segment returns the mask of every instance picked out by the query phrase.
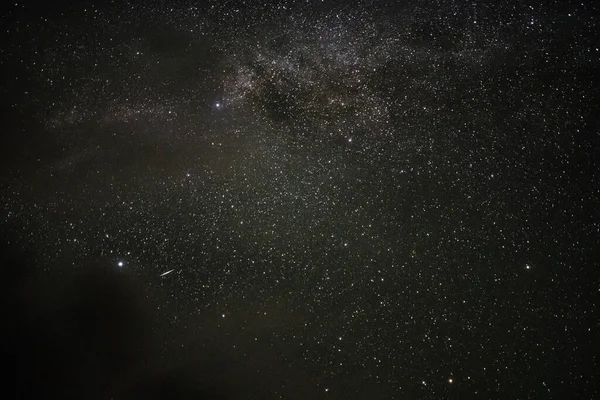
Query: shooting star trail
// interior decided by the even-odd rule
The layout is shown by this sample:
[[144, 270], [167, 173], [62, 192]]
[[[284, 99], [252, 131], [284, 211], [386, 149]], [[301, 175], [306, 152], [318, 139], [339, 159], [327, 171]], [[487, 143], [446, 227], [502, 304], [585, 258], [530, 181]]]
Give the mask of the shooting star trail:
[[167, 271], [160, 275], [160, 277], [166, 276], [167, 275], [174, 271], [174, 269]]

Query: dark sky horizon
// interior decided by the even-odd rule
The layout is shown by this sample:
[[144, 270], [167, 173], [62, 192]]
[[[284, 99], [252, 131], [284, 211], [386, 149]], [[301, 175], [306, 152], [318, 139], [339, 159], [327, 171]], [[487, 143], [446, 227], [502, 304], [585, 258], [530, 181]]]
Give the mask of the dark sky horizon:
[[0, 85], [0, 169], [0, 220], [5, 276], [2, 308], [8, 322], [3, 349], [15, 367], [15, 392], [28, 399], [44, 393], [80, 398], [345, 398], [368, 399], [595, 398], [596, 391], [598, 319], [600, 208], [598, 89], [600, 56], [597, 5], [565, 2], [319, 1], [153, 1], [143, 2], [7, 2], [1, 14], [0, 65], [5, 78]]

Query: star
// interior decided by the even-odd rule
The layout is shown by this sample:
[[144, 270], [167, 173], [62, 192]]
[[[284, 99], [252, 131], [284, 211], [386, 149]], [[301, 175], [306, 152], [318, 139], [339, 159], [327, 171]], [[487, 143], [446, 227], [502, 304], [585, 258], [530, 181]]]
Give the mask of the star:
[[[232, 0], [191, 7], [167, 0], [141, 5], [94, 5], [93, 14], [76, 5], [63, 17], [15, 4], [5, 20], [3, 66], [13, 78], [4, 83], [7, 146], [0, 146], [2, 164], [0, 229], [16, 247], [31, 244], [50, 271], [97, 257], [121, 280], [133, 274], [152, 287], [139, 289], [152, 306], [162, 304], [151, 331], [159, 333], [156, 363], [171, 349], [192, 361], [203, 354], [187, 353], [190, 335], [198, 332], [197, 342], [237, 350], [253, 361], [235, 367], [236, 377], [260, 368], [265, 384], [248, 380], [255, 398], [293, 397], [296, 389], [334, 396], [345, 387], [357, 398], [394, 398], [402, 386], [418, 387], [424, 397], [435, 397], [441, 386], [454, 391], [469, 382], [473, 393], [493, 381], [499, 398], [528, 396], [518, 391], [520, 375], [487, 368], [485, 380], [478, 380], [480, 366], [500, 361], [508, 370], [525, 371], [535, 359], [536, 383], [551, 382], [563, 392], [576, 385], [581, 398], [594, 398], [593, 354], [585, 351], [595, 340], [592, 302], [581, 301], [580, 294], [595, 291], [593, 276], [597, 205], [600, 193], [582, 185], [595, 166], [594, 101], [599, 79], [589, 72], [599, 63], [592, 9], [583, 5], [519, 7], [518, 13], [503, 1], [438, 7], [433, 2], [399, 7], [392, 2], [352, 1], [340, 7], [284, 0], [278, 8], [263, 2]], [[579, 361], [560, 370], [545, 368], [553, 356]], [[547, 325], [543, 341], [527, 333]], [[518, 329], [489, 329], [507, 320]], [[576, 346], [564, 347], [564, 327]], [[444, 354], [455, 351], [450, 372]], [[249, 345], [259, 339], [272, 349]], [[305, 368], [319, 379], [304, 379]], [[351, 360], [369, 360], [356, 369]]]

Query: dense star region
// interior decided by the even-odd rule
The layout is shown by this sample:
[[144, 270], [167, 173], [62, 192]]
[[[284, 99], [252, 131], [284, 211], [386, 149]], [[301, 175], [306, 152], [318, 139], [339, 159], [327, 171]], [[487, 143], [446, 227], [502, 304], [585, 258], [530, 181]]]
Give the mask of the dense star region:
[[0, 65], [6, 76], [0, 87], [2, 119], [0, 197], [4, 279], [2, 311], [7, 315], [6, 350], [14, 358], [14, 390], [23, 398], [73, 396], [77, 398], [436, 399], [501, 398], [596, 398], [598, 318], [600, 215], [600, 141], [598, 120], [600, 51], [598, 9], [592, 2], [334, 1], [151, 1], [141, 2], [63, 2], [59, 4], [7, 3], [1, 19]]

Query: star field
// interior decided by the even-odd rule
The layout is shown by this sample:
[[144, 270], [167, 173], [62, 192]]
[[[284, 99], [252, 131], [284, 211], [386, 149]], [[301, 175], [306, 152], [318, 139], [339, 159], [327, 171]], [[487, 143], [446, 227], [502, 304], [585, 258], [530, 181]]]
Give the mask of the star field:
[[[3, 14], [0, 65], [8, 78], [0, 85], [3, 126], [0, 183], [1, 228], [7, 244], [30, 254], [42, 276], [66, 276], [99, 262], [109, 271], [141, 281], [136, 293], [150, 305], [154, 344], [144, 357], [152, 372], [194, 376], [195, 365], [214, 360], [222, 369], [213, 382], [230, 398], [362, 398], [366, 399], [513, 398], [595, 398], [598, 358], [593, 350], [598, 336], [598, 244], [600, 237], [597, 87], [600, 62], [597, 7], [589, 3], [466, 2], [282, 1], [264, 3], [249, 1], [64, 3], [54, 8], [19, 2], [9, 4]], [[117, 398], [139, 374], [110, 389]]]

